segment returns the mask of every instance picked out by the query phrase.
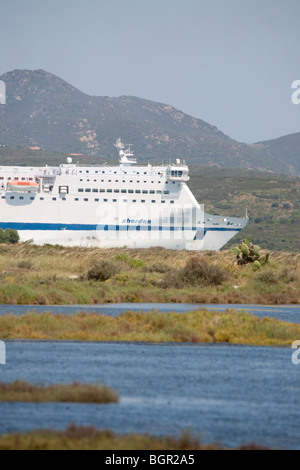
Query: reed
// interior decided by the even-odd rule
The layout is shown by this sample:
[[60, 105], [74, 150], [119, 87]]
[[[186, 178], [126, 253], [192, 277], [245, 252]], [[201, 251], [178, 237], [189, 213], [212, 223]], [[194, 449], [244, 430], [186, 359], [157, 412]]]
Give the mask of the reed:
[[29, 313], [20, 316], [4, 315], [0, 317], [0, 338], [5, 339], [71, 340], [94, 341], [127, 341], [160, 342], [226, 343], [241, 344], [283, 346], [290, 346], [295, 339], [300, 338], [300, 325], [269, 318], [260, 318], [246, 313], [228, 310], [224, 313], [202, 309], [182, 314], [171, 312], [163, 314], [156, 311], [148, 312], [135, 312], [129, 311], [115, 318], [103, 315], [80, 313], [68, 315], [45, 313]]
[[[44, 430], [40, 430], [28, 432], [21, 434], [16, 433], [0, 436], [0, 450], [109, 450], [113, 451], [118, 450], [179, 450], [183, 451], [192, 450], [219, 450], [223, 447], [219, 444], [206, 444], [202, 443], [199, 437], [188, 431], [183, 431], [178, 438], [167, 436], [153, 436], [145, 434], [137, 434], [133, 433], [125, 435], [116, 434], [109, 430], [98, 430], [92, 427], [78, 426], [72, 423], [65, 431]], [[263, 448], [253, 443], [245, 444], [238, 448], [244, 450], [258, 450]]]
[[37, 403], [44, 402], [59, 402], [82, 403], [101, 403], [105, 404], [118, 402], [119, 398], [118, 393], [114, 391], [106, 385], [94, 384], [85, 384], [77, 382], [70, 384], [38, 385], [34, 385], [22, 380], [17, 380], [11, 383], [6, 383], [0, 382], [0, 401], [5, 402], [33, 402]]

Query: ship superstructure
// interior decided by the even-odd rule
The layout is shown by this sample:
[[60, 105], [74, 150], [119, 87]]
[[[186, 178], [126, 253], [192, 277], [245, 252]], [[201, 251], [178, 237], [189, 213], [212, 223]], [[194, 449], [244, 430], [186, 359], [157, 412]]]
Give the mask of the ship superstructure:
[[137, 164], [130, 146], [125, 146], [119, 138], [116, 143], [120, 158], [118, 166], [77, 166], [69, 156], [66, 163], [56, 167], [36, 167], [6, 166], [0, 167], [0, 227], [17, 229], [22, 241], [31, 240], [36, 244], [59, 244], [67, 246], [86, 246], [143, 248], [158, 246], [174, 249], [207, 250], [219, 250], [237, 233], [247, 224], [249, 219], [213, 216], [205, 213], [203, 205], [198, 203], [186, 183], [189, 179], [189, 170], [184, 161], [176, 159], [175, 163], [159, 166], [141, 166]]

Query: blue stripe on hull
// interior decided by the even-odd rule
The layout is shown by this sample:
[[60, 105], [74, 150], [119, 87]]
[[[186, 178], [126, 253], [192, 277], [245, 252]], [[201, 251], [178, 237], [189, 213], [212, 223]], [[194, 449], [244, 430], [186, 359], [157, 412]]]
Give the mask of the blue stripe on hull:
[[[127, 231], [131, 230], [140, 231], [175, 231], [179, 230], [184, 231], [196, 230], [196, 227], [189, 228], [187, 227], [183, 227], [165, 226], [167, 227], [159, 226], [154, 226], [146, 225], [148, 226], [132, 225], [104, 225], [82, 224], [71, 224], [41, 223], [31, 223], [9, 222], [0, 222], [0, 227], [4, 230], [8, 228], [20, 231], [24, 230], [33, 231], [39, 230], [52, 231], [58, 231], [62, 230], [73, 231], [95, 231], [99, 230], [106, 231]], [[208, 231], [240, 231], [242, 228], [211, 227], [213, 228], [204, 228], [204, 234]]]

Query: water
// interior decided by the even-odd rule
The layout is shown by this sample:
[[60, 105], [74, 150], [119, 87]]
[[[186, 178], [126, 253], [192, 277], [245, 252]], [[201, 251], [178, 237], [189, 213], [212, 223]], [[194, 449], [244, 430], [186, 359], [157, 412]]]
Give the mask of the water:
[[0, 315], [9, 314], [20, 315], [29, 312], [35, 312], [39, 313], [49, 311], [53, 313], [74, 314], [75, 312], [84, 311], [91, 313], [105, 314], [111, 316], [117, 316], [128, 310], [149, 311], [154, 309], [162, 312], [175, 311], [181, 313], [202, 308], [219, 311], [225, 311], [228, 309], [242, 310], [253, 314], [259, 317], [263, 317], [267, 316], [289, 322], [300, 323], [300, 305], [291, 305], [271, 306], [257, 305], [235, 304], [189, 304], [167, 303], [121, 303], [119, 304], [106, 304], [84, 305], [41, 306], [29, 305], [0, 305]]
[[234, 446], [253, 441], [259, 444], [282, 448], [300, 449], [300, 365], [296, 366], [291, 363], [291, 348], [260, 347], [233, 345], [213, 345], [169, 344], [158, 345], [139, 343], [102, 343], [35, 341], [6, 341], [7, 364], [0, 367], [0, 380], [7, 382], [20, 378], [36, 383], [51, 383], [80, 381], [89, 383], [99, 381], [107, 384], [120, 391], [121, 403], [106, 405], [80, 404], [40, 404], [0, 403], [0, 433], [43, 428], [63, 429], [69, 424], [92, 425], [100, 429], [109, 428], [119, 433], [127, 433], [132, 431], [158, 434], [179, 435], [182, 430], [188, 428], [196, 433], [201, 433], [203, 442], [219, 442], [228, 446]]

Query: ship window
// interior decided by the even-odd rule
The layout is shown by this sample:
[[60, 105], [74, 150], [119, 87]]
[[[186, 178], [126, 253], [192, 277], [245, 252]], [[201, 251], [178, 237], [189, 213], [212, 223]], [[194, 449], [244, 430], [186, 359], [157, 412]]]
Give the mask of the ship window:
[[79, 170], [79, 173], [82, 173], [82, 170]]
[[161, 190], [157, 190], [156, 193], [158, 194], [162, 194], [162, 191]]
[[105, 202], [109, 201], [107, 199], [103, 199], [104, 203]]
[[150, 194], [155, 194], [155, 191], [154, 190], [150, 190], [149, 193]]
[[84, 198], [84, 201], [87, 202], [88, 200], [88, 198]]
[[19, 199], [22, 200], [25, 198], [22, 196], [20, 196]]
[[182, 177], [182, 171], [178, 171], [178, 176], [181, 177]]
[[11, 180], [11, 177], [8, 177], [8, 180]]
[[170, 201], [171, 204], [174, 204], [174, 201]]
[[169, 194], [169, 191], [164, 191], [164, 194]]
[[133, 203], [136, 203], [136, 200], [132, 200]]
[[5, 196], [1, 196], [2, 199], [5, 199]]
[[116, 184], [118, 181], [119, 180], [115, 180]]
[[112, 193], [112, 189], [107, 189], [108, 194], [109, 193]]
[[137, 182], [138, 183], [140, 183], [139, 179]]
[[121, 189], [121, 193], [126, 193], [128, 191], [125, 189]]
[[162, 200], [161, 203], [165, 203], [165, 200]]
[[114, 175], [115, 174], [118, 172], [114, 171]]
[[99, 192], [101, 193], [105, 192], [105, 189], [100, 189]]
[[141, 203], [145, 203], [145, 200], [141, 200]]
[[[42, 197], [40, 197], [40, 200], [44, 200], [44, 198]], [[22, 198], [23, 200], [23, 197]], [[21, 198], [20, 197], [20, 199], [21, 199]]]
[[142, 192], [139, 190], [135, 190], [135, 194], [136, 193], [140, 194]]
[[80, 179], [80, 182], [84, 181], [82, 180], [84, 179]]
[[79, 201], [79, 198], [75, 198], [75, 201]]
[[85, 188], [85, 192], [91, 192], [91, 188]]
[[127, 202], [127, 199], [123, 199], [123, 202]]
[[130, 190], [129, 188], [128, 193], [132, 193], [131, 194], [135, 192], [131, 189]]
[[156, 203], [156, 201], [154, 200], [150, 201], [153, 203]]
[[56, 197], [53, 197], [52, 200], [55, 201], [56, 201]]
[[34, 197], [30, 197], [30, 200], [34, 200]]
[[113, 202], [117, 202], [117, 199], [113, 199]]
[[97, 188], [93, 188], [92, 191], [93, 192], [98, 192], [98, 189]]
[[62, 198], [63, 201], [66, 201], [66, 198]]
[[175, 182], [172, 182], [172, 184], [175, 184]]
[[83, 188], [79, 188], [78, 191], [79, 192], [83, 192], [84, 191]]
[[143, 189], [142, 194], [148, 194], [148, 190], [144, 190]]
[[99, 199], [97, 198], [95, 198], [95, 202], [99, 202]]
[[33, 179], [34, 178], [29, 178], [29, 181], [32, 181]]
[[96, 178], [94, 181], [95, 182], [97, 182]]
[[111, 182], [111, 180], [108, 180], [108, 182]]
[[4, 178], [5, 177], [0, 177], [0, 180], [3, 180]]
[[87, 179], [86, 181], [89, 182], [91, 180]]
[[86, 170], [86, 173], [89, 173], [89, 170]]
[[119, 193], [119, 189], [114, 189], [114, 193]]

